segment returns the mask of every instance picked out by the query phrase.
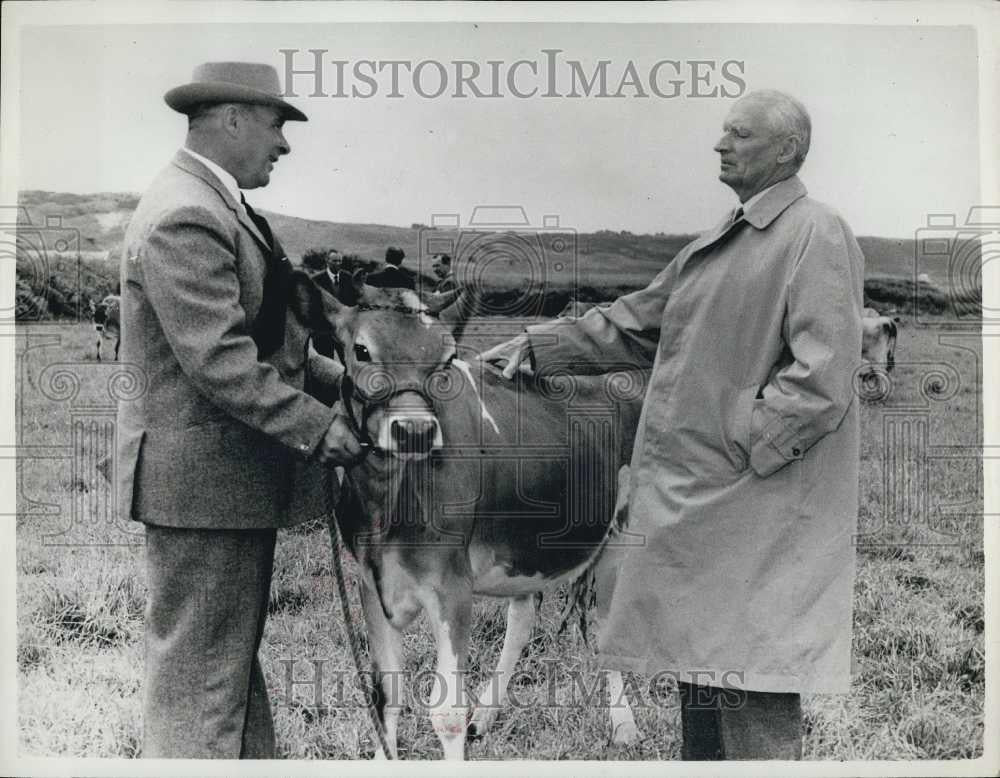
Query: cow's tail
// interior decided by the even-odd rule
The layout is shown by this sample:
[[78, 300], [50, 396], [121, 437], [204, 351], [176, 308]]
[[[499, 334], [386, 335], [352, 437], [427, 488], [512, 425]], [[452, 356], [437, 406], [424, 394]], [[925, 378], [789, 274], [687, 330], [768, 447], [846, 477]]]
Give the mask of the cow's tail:
[[[585, 644], [589, 645], [588, 618], [592, 608], [598, 605], [598, 591], [597, 568], [609, 543], [613, 543], [627, 528], [629, 517], [628, 507], [629, 475], [628, 465], [624, 465], [619, 469], [617, 495], [614, 513], [603, 542], [591, 559], [587, 566], [570, 585], [561, 614], [557, 634], [561, 634], [566, 628], [571, 620], [575, 621]], [[603, 596], [608, 600], [612, 592], [604, 592]]]

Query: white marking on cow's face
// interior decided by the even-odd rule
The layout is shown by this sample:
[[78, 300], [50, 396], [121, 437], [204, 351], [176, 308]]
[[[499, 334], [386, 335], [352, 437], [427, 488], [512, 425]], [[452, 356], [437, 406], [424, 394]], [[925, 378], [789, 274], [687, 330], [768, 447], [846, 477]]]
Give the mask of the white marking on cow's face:
[[498, 436], [501, 434], [498, 426], [494, 418], [484, 403], [472, 374], [471, 367], [467, 362], [458, 359], [454, 359], [452, 364], [462, 371], [472, 387], [475, 393], [480, 406], [482, 418], [488, 421]]

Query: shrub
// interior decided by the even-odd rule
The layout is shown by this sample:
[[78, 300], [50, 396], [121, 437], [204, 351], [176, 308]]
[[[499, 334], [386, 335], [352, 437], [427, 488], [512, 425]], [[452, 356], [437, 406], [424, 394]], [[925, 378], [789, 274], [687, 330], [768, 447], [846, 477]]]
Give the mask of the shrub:
[[310, 248], [303, 253], [302, 260], [302, 267], [311, 271], [318, 271], [326, 269], [327, 265], [327, 255], [331, 249], [315, 248]]

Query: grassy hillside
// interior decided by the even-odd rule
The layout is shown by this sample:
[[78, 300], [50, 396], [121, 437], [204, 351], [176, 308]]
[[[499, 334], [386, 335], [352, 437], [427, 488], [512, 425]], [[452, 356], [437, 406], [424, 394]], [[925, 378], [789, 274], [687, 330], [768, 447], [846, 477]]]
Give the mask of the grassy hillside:
[[[475, 256], [477, 278], [486, 288], [498, 292], [549, 295], [544, 309], [560, 308], [571, 293], [583, 300], [605, 300], [645, 285], [693, 236], [658, 233], [653, 235], [606, 230], [590, 233], [563, 233], [564, 244], [554, 251], [550, 233], [540, 237], [433, 230], [419, 225], [407, 227], [373, 224], [351, 224], [306, 219], [275, 213], [265, 213], [293, 261], [298, 262], [309, 249], [334, 249], [369, 260], [380, 261], [389, 245], [405, 249], [407, 267], [430, 278], [430, 256], [440, 251], [450, 252], [460, 265]], [[39, 286], [59, 287], [60, 296], [74, 299], [103, 296], [117, 282], [117, 263], [126, 225], [139, 199], [134, 193], [72, 194], [30, 190], [21, 192], [19, 220], [42, 226], [57, 216], [62, 227], [79, 232], [78, 249], [84, 259], [86, 284], [76, 294], [64, 278], [26, 277], [40, 272], [19, 266], [19, 281], [44, 298]], [[913, 306], [914, 240], [862, 237], [858, 239], [866, 258], [866, 293], [879, 305], [904, 310]], [[916, 290], [922, 307], [941, 312], [948, 300], [930, 288]], [[941, 268], [921, 267], [942, 288], [948, 280], [943, 262]], [[48, 315], [59, 317], [69, 315], [57, 304], [47, 306]], [[21, 307], [40, 307], [37, 299]]]

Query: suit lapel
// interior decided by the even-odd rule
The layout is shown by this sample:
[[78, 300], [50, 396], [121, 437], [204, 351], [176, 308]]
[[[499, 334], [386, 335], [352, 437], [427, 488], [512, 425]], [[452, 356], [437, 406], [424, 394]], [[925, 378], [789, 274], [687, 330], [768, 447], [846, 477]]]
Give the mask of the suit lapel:
[[[213, 172], [200, 162], [180, 149], [175, 155], [174, 164], [186, 172], [203, 180], [215, 190], [234, 214], [239, 222], [254, 238], [260, 245], [267, 255], [271, 253], [272, 248], [247, 214], [240, 203], [234, 199], [231, 193]], [[276, 244], [274, 253], [278, 253]]]

